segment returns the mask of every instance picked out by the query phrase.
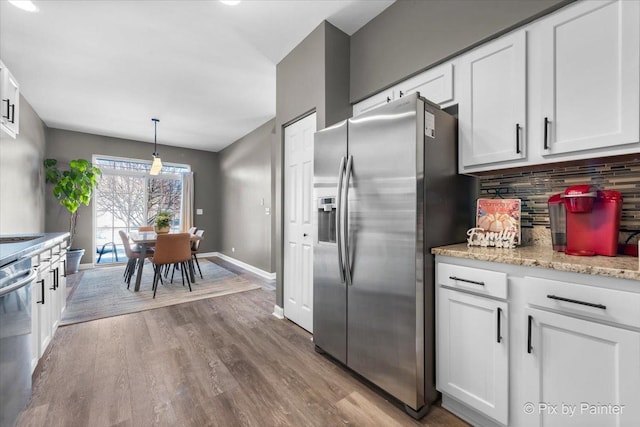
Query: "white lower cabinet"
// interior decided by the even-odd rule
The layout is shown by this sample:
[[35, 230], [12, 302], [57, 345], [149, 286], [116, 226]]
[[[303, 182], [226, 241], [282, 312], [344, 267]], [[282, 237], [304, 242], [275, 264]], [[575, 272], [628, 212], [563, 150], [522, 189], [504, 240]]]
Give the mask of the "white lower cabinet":
[[534, 308], [527, 308], [525, 312], [529, 340], [526, 350], [525, 364], [522, 373], [522, 383], [526, 388], [525, 400], [532, 405], [524, 407], [526, 426], [573, 427], [640, 426], [640, 332], [603, 324]]
[[35, 287], [34, 297], [36, 301], [37, 308], [38, 328], [38, 357], [42, 357], [46, 349], [52, 340], [53, 332], [52, 324], [53, 310], [52, 295], [53, 297], [53, 283], [52, 276], [49, 269], [50, 265], [50, 255], [47, 250], [46, 254], [41, 254], [38, 266], [38, 275]]
[[436, 312], [436, 369], [437, 389], [443, 393], [443, 406], [474, 425], [481, 426], [553, 427], [557, 426], [640, 427], [640, 288], [637, 281], [488, 262], [436, 256], [437, 301]]
[[31, 286], [32, 304], [32, 342], [31, 366], [34, 370], [39, 360], [43, 356], [51, 342], [59, 325], [62, 313], [66, 306], [66, 279], [64, 271], [66, 261], [66, 243], [57, 245], [50, 249], [45, 250], [32, 258], [32, 264], [39, 271], [36, 280]]
[[437, 387], [440, 391], [504, 424], [508, 424], [508, 403], [509, 339], [508, 326], [509, 316], [507, 303], [480, 296], [441, 287], [438, 291]]

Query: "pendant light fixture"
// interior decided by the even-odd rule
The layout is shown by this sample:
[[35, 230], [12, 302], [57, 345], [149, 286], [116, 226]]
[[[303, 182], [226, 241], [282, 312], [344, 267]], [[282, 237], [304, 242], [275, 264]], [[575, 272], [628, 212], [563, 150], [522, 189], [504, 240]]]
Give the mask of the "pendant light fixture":
[[150, 119], [154, 122], [154, 143], [153, 162], [150, 171], [150, 175], [159, 175], [162, 168], [162, 163], [158, 153], [157, 152], [157, 124], [159, 121], [159, 119], [154, 118]]

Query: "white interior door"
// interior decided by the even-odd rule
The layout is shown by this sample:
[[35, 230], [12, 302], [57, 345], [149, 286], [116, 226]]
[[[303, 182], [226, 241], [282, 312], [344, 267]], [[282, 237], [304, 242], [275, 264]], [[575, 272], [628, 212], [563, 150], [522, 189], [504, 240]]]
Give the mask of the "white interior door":
[[314, 113], [284, 128], [285, 147], [284, 164], [285, 189], [284, 194], [284, 275], [283, 279], [284, 297], [284, 316], [310, 332], [313, 332], [313, 244], [315, 231], [312, 227], [312, 210], [314, 135], [316, 128], [316, 114]]

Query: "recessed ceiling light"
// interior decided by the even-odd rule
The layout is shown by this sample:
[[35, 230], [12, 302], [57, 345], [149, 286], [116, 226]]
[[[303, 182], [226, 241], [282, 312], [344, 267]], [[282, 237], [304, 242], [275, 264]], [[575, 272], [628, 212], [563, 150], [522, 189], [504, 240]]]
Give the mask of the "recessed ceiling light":
[[23, 10], [30, 12], [36, 12], [39, 10], [37, 6], [30, 0], [9, 0], [9, 3]]
[[220, 0], [220, 2], [226, 5], [234, 6], [235, 5], [239, 4], [241, 0]]

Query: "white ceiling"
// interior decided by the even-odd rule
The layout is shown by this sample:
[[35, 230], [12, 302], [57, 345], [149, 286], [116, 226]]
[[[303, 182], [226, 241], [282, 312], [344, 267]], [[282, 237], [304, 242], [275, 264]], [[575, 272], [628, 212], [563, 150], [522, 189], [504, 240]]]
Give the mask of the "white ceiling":
[[215, 0], [91, 0], [79, 1], [33, 0], [40, 10], [36, 13], [25, 12], [0, 0], [0, 56], [20, 84], [21, 92], [45, 123], [50, 127], [143, 141], [153, 142], [153, 117], [159, 118], [157, 143], [214, 151], [222, 149], [275, 116], [276, 92], [276, 64], [325, 19], [350, 35], [391, 4], [394, 0], [288, 0], [282, 1], [246, 0], [235, 6], [227, 6]]

